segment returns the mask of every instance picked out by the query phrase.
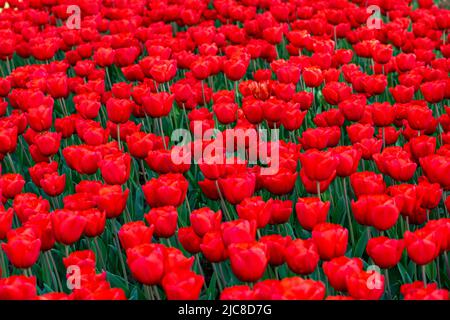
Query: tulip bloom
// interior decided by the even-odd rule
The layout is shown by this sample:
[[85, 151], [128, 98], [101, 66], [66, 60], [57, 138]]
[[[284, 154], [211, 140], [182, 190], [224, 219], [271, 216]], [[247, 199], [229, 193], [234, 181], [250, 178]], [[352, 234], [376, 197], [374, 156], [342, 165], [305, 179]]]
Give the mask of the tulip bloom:
[[242, 281], [254, 282], [260, 279], [263, 275], [268, 264], [267, 247], [264, 243], [257, 242], [251, 243], [235, 243], [228, 246], [228, 252], [232, 270], [238, 279]]
[[208, 208], [209, 207], [205, 207], [192, 211], [189, 218], [190, 218], [191, 225], [194, 231], [199, 237], [203, 237], [207, 233], [211, 231], [219, 230], [222, 218], [222, 211], [215, 212]]
[[164, 246], [160, 244], [152, 244], [146, 243], [127, 249], [126, 252], [128, 265], [134, 278], [141, 283], [147, 285], [153, 285], [160, 284], [164, 274]]
[[296, 204], [295, 208], [298, 220], [301, 226], [307, 230], [312, 231], [314, 227], [318, 224], [326, 222], [327, 217], [330, 207], [330, 202], [323, 202], [318, 198], [299, 198]]
[[33, 300], [37, 297], [36, 281], [36, 277], [27, 277], [20, 275], [14, 275], [10, 277], [0, 279], [0, 300]]
[[52, 212], [51, 217], [52, 226], [54, 234], [56, 241], [60, 242], [66, 245], [70, 245], [74, 243], [79, 240], [83, 233], [86, 223], [86, 218], [74, 211], [68, 210], [66, 209], [56, 210], [57, 211]]
[[166, 274], [162, 280], [162, 286], [167, 296], [167, 300], [196, 300], [199, 298], [202, 287], [204, 282], [204, 278], [198, 275], [191, 271], [183, 270], [179, 271], [173, 272]]
[[220, 189], [223, 192], [224, 198], [232, 204], [236, 204], [242, 202], [244, 199], [252, 196], [255, 190], [256, 184], [256, 178], [254, 174], [250, 173], [236, 173], [238, 174], [231, 175], [224, 178], [219, 179], [219, 183]]
[[188, 183], [186, 179], [180, 174], [174, 174], [170, 173], [170, 174], [161, 175], [160, 177], [154, 178], [149, 181], [142, 187], [146, 201], [152, 207], [172, 206], [177, 207], [181, 205], [185, 199], [188, 187]]
[[22, 228], [11, 230], [7, 233], [7, 242], [2, 244], [2, 249], [3, 249], [12, 265], [17, 268], [24, 268], [22, 269], [30, 268], [37, 260], [39, 256], [41, 244], [41, 241], [32, 228], [26, 228], [22, 227]]
[[141, 221], [134, 222], [130, 222], [123, 225], [120, 229], [118, 233], [119, 239], [122, 246], [125, 250], [141, 245], [141, 244], [150, 243], [152, 239], [154, 228], [154, 226], [148, 227]]
[[294, 272], [298, 274], [306, 275], [312, 273], [316, 268], [319, 261], [319, 254], [316, 245], [312, 239], [305, 240], [297, 239], [290, 242], [287, 246], [285, 250], [285, 255], [286, 261], [290, 269]]
[[368, 254], [380, 268], [384, 268], [385, 269], [395, 267], [400, 260], [402, 253], [404, 249], [404, 244], [403, 240], [390, 239], [386, 237], [378, 237], [369, 239], [366, 249]]
[[175, 207], [171, 206], [160, 207], [151, 209], [145, 216], [145, 218], [149, 224], [149, 225], [154, 226], [154, 231], [156, 236], [160, 237], [167, 238], [171, 237], [175, 232], [177, 227], [178, 219], [178, 213]]
[[339, 225], [328, 223], [322, 223], [317, 225], [313, 229], [312, 234], [312, 238], [317, 247], [319, 255], [322, 260], [330, 260], [335, 257], [338, 257], [344, 255], [347, 248], [348, 238], [348, 230], [343, 227]]
[[323, 263], [323, 270], [330, 284], [335, 290], [342, 291], [347, 291], [347, 278], [353, 273], [357, 273], [362, 271], [363, 264], [361, 259], [357, 258], [350, 258], [343, 256], [337, 257]]

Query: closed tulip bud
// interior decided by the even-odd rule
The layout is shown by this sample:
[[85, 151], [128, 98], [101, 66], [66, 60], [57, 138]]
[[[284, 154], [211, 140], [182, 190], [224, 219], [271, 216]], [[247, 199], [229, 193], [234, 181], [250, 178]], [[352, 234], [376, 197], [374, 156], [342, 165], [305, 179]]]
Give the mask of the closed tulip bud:
[[62, 138], [66, 139], [67, 138], [71, 137], [75, 131], [75, 123], [74, 116], [70, 115], [72, 116], [68, 116], [61, 118], [57, 118], [55, 121], [55, 128], [56, 132], [60, 133]]
[[130, 135], [126, 136], [126, 141], [129, 151], [132, 156], [137, 158], [142, 159], [146, 158], [149, 152], [153, 149], [155, 144], [152, 134], [147, 134], [144, 132], [138, 131], [140, 132], [135, 132]]
[[401, 85], [397, 85], [396, 87], [389, 88], [389, 90], [391, 94], [394, 98], [397, 103], [407, 103], [411, 101], [413, 99], [415, 90], [414, 91], [414, 87], [409, 87]]
[[145, 218], [149, 224], [149, 225], [154, 226], [154, 232], [156, 236], [165, 238], [169, 238], [174, 235], [177, 227], [178, 221], [178, 213], [175, 207], [171, 206], [166, 206], [164, 207], [152, 208], [145, 216]]
[[221, 103], [216, 103], [213, 105], [213, 109], [214, 113], [216, 116], [218, 121], [222, 124], [229, 124], [235, 122], [237, 119], [238, 104], [231, 102], [223, 102]]
[[285, 167], [282, 167], [278, 169], [277, 173], [270, 175], [262, 175], [261, 178], [262, 186], [270, 192], [276, 195], [284, 195], [292, 192], [296, 182], [297, 178], [297, 173]]
[[247, 71], [248, 66], [250, 61], [246, 61], [241, 59], [231, 59], [229, 60], [224, 61], [223, 66], [223, 70], [227, 78], [231, 80], [231, 81], [235, 81], [239, 80], [244, 76]]
[[357, 121], [361, 120], [364, 114], [365, 109], [367, 102], [367, 98], [363, 95], [351, 95], [348, 99], [341, 101], [338, 105], [339, 109], [345, 118], [349, 121]]
[[445, 96], [446, 83], [443, 81], [436, 80], [438, 81], [424, 82], [424, 83], [420, 85], [420, 90], [422, 93], [426, 101], [430, 103], [437, 103], [443, 100]]
[[323, 76], [320, 68], [314, 67], [308, 67], [303, 70], [302, 76], [307, 87], [315, 88], [316, 87], [320, 86], [320, 85], [323, 81]]
[[358, 167], [362, 154], [361, 150], [359, 150], [351, 146], [340, 146], [335, 148], [331, 150], [334, 152], [338, 159], [338, 165], [336, 169], [336, 174], [341, 177], [349, 176], [357, 171]]
[[232, 270], [238, 279], [242, 281], [254, 282], [260, 279], [264, 273], [268, 262], [267, 251], [267, 247], [265, 244], [258, 242], [253, 242], [251, 243], [235, 243], [228, 246], [228, 252]]
[[53, 99], [50, 105], [46, 106], [47, 105], [40, 105], [42, 106], [32, 108], [27, 111], [27, 115], [28, 123], [32, 129], [38, 132], [49, 130], [52, 125], [53, 103]]

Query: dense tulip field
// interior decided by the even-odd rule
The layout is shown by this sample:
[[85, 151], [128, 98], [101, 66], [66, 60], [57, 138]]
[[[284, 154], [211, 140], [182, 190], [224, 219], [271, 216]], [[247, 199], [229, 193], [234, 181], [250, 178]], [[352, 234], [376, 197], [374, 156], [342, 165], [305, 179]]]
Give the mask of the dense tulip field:
[[195, 299], [252, 300], [449, 299], [450, 275], [449, 253], [450, 247], [450, 11], [439, 1], [417, 0], [0, 0], [0, 272], [0, 299], [80, 300]]

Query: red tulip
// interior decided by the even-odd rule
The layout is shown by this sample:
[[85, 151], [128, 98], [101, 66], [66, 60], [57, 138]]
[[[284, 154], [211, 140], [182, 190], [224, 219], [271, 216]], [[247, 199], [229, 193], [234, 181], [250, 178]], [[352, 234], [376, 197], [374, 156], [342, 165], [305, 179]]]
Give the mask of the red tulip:
[[262, 277], [268, 262], [267, 251], [267, 247], [265, 244], [257, 242], [251, 243], [235, 243], [228, 246], [228, 252], [232, 270], [238, 279], [242, 281], [254, 282], [258, 280]]
[[357, 273], [362, 271], [363, 264], [361, 259], [357, 258], [350, 258], [343, 256], [337, 257], [323, 263], [323, 270], [330, 284], [335, 290], [342, 291], [347, 291], [347, 278], [353, 273]]
[[322, 223], [317, 225], [313, 229], [312, 234], [312, 238], [317, 247], [319, 255], [322, 260], [330, 260], [335, 257], [338, 257], [344, 255], [347, 248], [348, 236], [348, 230], [343, 227], [339, 225], [328, 223]]
[[118, 233], [119, 239], [122, 246], [125, 250], [136, 247], [142, 244], [150, 243], [152, 239], [154, 228], [153, 226], [148, 227], [141, 221], [134, 222], [130, 222], [123, 225], [120, 229]]
[[51, 218], [52, 226], [54, 234], [56, 241], [60, 242], [66, 245], [70, 245], [74, 243], [80, 239], [84, 230], [86, 223], [86, 218], [76, 212], [65, 209], [57, 210], [51, 213]]
[[199, 298], [202, 287], [204, 282], [204, 278], [198, 275], [191, 271], [185, 270], [169, 273], [165, 275], [162, 281], [162, 286], [166, 294], [168, 300], [196, 300]]
[[55, 172], [56, 173], [45, 174], [43, 178], [40, 180], [39, 184], [47, 195], [54, 197], [59, 195], [64, 192], [66, 184], [66, 178], [65, 174], [61, 175]]
[[18, 229], [10, 230], [7, 234], [7, 242], [2, 244], [2, 248], [12, 265], [17, 268], [24, 268], [22, 269], [30, 268], [37, 260], [39, 256], [41, 243], [40, 239], [37, 236], [33, 229], [29, 228], [22, 227]]
[[162, 175], [158, 178], [154, 178], [149, 181], [142, 187], [146, 201], [152, 207], [173, 206], [177, 207], [181, 205], [185, 199], [188, 187], [188, 183], [186, 179], [180, 174], [165, 174], [167, 175]]
[[439, 255], [440, 249], [440, 241], [438, 232], [423, 230], [419, 229], [418, 231], [412, 232], [406, 231], [404, 235], [404, 240], [408, 255], [416, 264], [421, 265], [425, 265], [431, 262]]
[[220, 231], [210, 231], [203, 236], [200, 246], [201, 251], [207, 260], [211, 262], [219, 262], [224, 261], [227, 257], [227, 253], [224, 242], [222, 238], [222, 235]]
[[378, 237], [369, 239], [366, 249], [368, 254], [378, 266], [385, 269], [395, 267], [400, 260], [404, 249], [404, 245], [403, 240], [390, 239], [386, 237]]
[[375, 271], [368, 272], [362, 271], [351, 273], [347, 278], [347, 286], [349, 293], [353, 298], [363, 300], [379, 300], [384, 292], [384, 275], [379, 274]]
[[156, 236], [161, 237], [168, 238], [172, 236], [175, 232], [177, 227], [178, 219], [178, 213], [175, 207], [171, 206], [160, 207], [151, 209], [145, 216], [145, 218], [150, 225], [154, 227], [154, 231]]
[[296, 204], [295, 208], [297, 216], [301, 226], [308, 231], [312, 231], [314, 227], [318, 224], [326, 222], [328, 213], [330, 208], [330, 202], [323, 202], [318, 198], [299, 198]]
[[122, 213], [126, 206], [127, 199], [129, 194], [129, 190], [122, 191], [121, 187], [117, 185], [111, 186], [101, 186], [99, 190], [97, 195], [94, 196], [94, 200], [96, 204], [101, 210], [105, 211], [108, 219], [115, 218], [119, 216]]
[[130, 248], [126, 250], [128, 265], [134, 278], [141, 283], [147, 285], [155, 285], [160, 283], [164, 275], [164, 246], [160, 244], [152, 244], [146, 243]]
[[212, 211], [209, 207], [205, 207], [192, 211], [189, 218], [194, 231], [199, 237], [203, 237], [207, 233], [213, 231], [219, 230], [222, 218], [222, 213], [220, 210], [217, 212]]
[[235, 173], [237, 174], [230, 175], [224, 178], [219, 179], [219, 185], [225, 199], [232, 204], [236, 204], [242, 202], [244, 199], [252, 196], [255, 190], [256, 182], [256, 178], [254, 174], [250, 173]]
[[298, 274], [306, 275], [312, 273], [316, 269], [319, 259], [319, 254], [317, 248], [312, 239], [305, 240], [297, 239], [290, 242], [287, 246], [285, 250], [285, 258], [288, 265], [290, 269], [294, 272]]
[[0, 279], [0, 299], [5, 300], [33, 300], [37, 297], [36, 282], [36, 277], [27, 277], [20, 275], [15, 275], [10, 277]]
[[192, 227], [183, 227], [178, 229], [178, 239], [183, 248], [188, 252], [192, 254], [195, 254], [201, 251], [201, 247], [200, 247], [202, 240], [202, 238], [197, 235], [194, 231]]

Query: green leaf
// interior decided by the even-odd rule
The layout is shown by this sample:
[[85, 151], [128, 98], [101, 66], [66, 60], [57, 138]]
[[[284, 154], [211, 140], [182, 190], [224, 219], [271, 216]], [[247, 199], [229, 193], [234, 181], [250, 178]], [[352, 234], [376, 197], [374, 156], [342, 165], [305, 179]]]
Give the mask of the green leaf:
[[411, 277], [404, 266], [400, 263], [397, 264], [402, 280], [403, 283], [411, 283], [413, 282]]
[[361, 257], [364, 252], [366, 245], [368, 241], [367, 233], [365, 232], [363, 232], [356, 245], [354, 251], [354, 256], [357, 257]]

